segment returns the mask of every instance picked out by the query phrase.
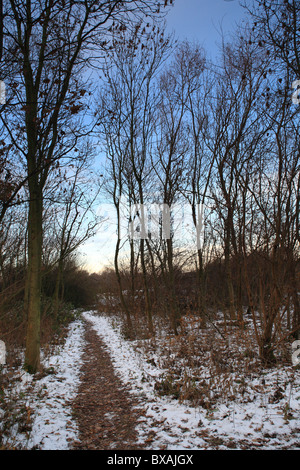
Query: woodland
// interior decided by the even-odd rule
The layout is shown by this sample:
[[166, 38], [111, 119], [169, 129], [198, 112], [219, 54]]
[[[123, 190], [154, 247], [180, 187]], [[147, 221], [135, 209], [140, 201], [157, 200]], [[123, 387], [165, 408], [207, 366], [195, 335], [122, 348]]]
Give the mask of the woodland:
[[[196, 368], [209, 350], [215, 373], [269, 369], [293, 366], [296, 374], [299, 360], [292, 364], [293, 345], [300, 345], [300, 131], [300, 3], [295, 0], [256, 0], [245, 3], [246, 18], [231, 34], [222, 36], [218, 53], [212, 60], [200, 44], [179, 40], [165, 30], [172, 1], [106, 0], [0, 0], [0, 73], [1, 87], [0, 118], [0, 338], [6, 345], [8, 365], [20, 360], [18, 354], [22, 351], [22, 368], [33, 377], [43, 370], [42, 352], [65, 337], [67, 328], [81, 312], [92, 310], [118, 318], [123, 336], [128, 342], [157, 341], [163, 331], [172, 338], [176, 353]], [[102, 209], [108, 202], [115, 211], [115, 242], [110, 265], [92, 273], [82, 262], [79, 249], [112, 221]], [[207, 405], [208, 389], [169, 375], [155, 386], [158, 393]], [[164, 208], [169, 210], [169, 233], [164, 233]], [[0, 384], [0, 402], [4, 407], [5, 379]], [[124, 199], [131, 210], [124, 220], [122, 203]], [[155, 218], [156, 233], [150, 230]], [[182, 211], [190, 209], [189, 218]]]

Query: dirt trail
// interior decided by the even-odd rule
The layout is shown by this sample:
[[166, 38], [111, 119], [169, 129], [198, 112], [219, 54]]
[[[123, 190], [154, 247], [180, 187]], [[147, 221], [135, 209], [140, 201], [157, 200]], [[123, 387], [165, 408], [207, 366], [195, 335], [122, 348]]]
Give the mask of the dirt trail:
[[115, 449], [122, 450], [143, 449], [142, 445], [137, 442], [136, 424], [143, 411], [136, 408], [138, 404], [130, 393], [115, 374], [111, 359], [105, 345], [90, 325], [86, 322], [85, 340], [86, 344], [83, 356], [83, 363], [81, 369], [81, 382], [76, 399], [73, 404], [74, 416], [77, 422], [79, 429], [78, 441], [74, 442], [73, 449], [82, 450], [106, 450]]

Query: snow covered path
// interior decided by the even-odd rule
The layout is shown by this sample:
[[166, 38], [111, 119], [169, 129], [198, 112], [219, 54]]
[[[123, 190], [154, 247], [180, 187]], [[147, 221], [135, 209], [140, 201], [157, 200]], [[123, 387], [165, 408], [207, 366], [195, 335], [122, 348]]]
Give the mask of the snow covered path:
[[76, 397], [72, 404], [73, 414], [78, 426], [78, 436], [72, 447], [77, 450], [104, 450], [111, 449], [134, 450], [142, 450], [143, 446], [138, 443], [137, 423], [143, 412], [143, 408], [138, 408], [138, 400], [130, 392], [130, 388], [124, 384], [115, 372], [110, 355], [110, 350], [92, 327], [90, 321], [85, 321], [85, 345], [82, 357], [83, 361], [81, 367], [81, 378]]
[[[90, 322], [109, 349], [115, 369], [125, 383], [131, 384], [132, 393], [143, 398], [146, 411], [146, 420], [138, 427], [141, 443], [148, 439], [148, 449], [166, 449], [171, 450], [194, 449], [209, 449], [252, 448], [277, 449], [285, 447], [292, 448], [300, 448], [300, 382], [298, 373], [298, 382], [289, 391], [289, 410], [293, 410], [295, 416], [289, 421], [284, 411], [278, 406], [259, 400], [255, 400], [251, 403], [224, 403], [213, 410], [205, 410], [201, 407], [195, 408], [180, 403], [167, 397], [158, 397], [154, 389], [155, 379], [162, 375], [164, 371], [152, 366], [144, 357], [135, 352], [131, 344], [123, 340], [118, 326], [105, 317], [86, 313], [83, 317]], [[278, 370], [269, 371], [269, 377], [265, 376], [265, 380], [273, 380], [275, 385], [278, 381]], [[148, 433], [151, 428], [150, 439]]]
[[178, 404], [178, 402], [159, 397], [155, 393], [154, 389], [155, 377], [158, 377], [162, 372], [161, 370], [154, 368], [143, 360], [133, 349], [129, 343], [123, 340], [117, 327], [114, 328], [107, 318], [87, 313], [83, 317], [92, 324], [97, 333], [105, 343], [109, 349], [115, 370], [121, 378], [123, 382], [130, 385], [132, 392], [136, 397], [142, 398], [145, 408], [145, 416], [137, 429], [139, 433], [139, 442], [143, 443], [148, 442], [147, 449], [166, 449], [170, 450], [193, 449], [202, 449], [205, 445], [205, 441], [194, 432], [199, 429], [199, 423], [200, 417], [204, 419], [202, 415], [200, 416], [199, 412], [186, 406]]
[[[286, 384], [284, 400], [271, 403], [266, 395], [257, 393], [253, 400], [244, 403], [238, 400], [221, 403], [208, 411], [202, 407], [192, 407], [167, 397], [160, 397], [155, 390], [155, 383], [166, 372], [155, 365], [143, 355], [136, 351], [133, 344], [123, 339], [118, 321], [111, 317], [96, 315], [92, 312], [82, 313], [82, 318], [72, 324], [66, 341], [56, 354], [43, 362], [48, 374], [37, 380], [20, 370], [14, 373], [19, 374], [17, 388], [8, 392], [15, 394], [21, 405], [26, 407], [32, 424], [30, 433], [22, 432], [16, 425], [13, 435], [9, 437], [11, 446], [18, 448], [56, 450], [70, 449], [78, 439], [78, 425], [73, 407], [81, 382], [80, 369], [84, 360], [83, 355], [85, 344], [84, 336], [86, 321], [94, 329], [110, 356], [115, 373], [138, 404], [144, 411], [140, 416], [136, 429], [138, 442], [150, 450], [219, 449], [300, 449], [300, 379], [298, 370], [292, 381], [290, 369], [270, 370], [263, 375], [266, 383], [274, 382], [274, 391], [279, 384]], [[261, 390], [259, 381], [252, 386]], [[26, 397], [26, 402], [20, 400], [21, 395]]]

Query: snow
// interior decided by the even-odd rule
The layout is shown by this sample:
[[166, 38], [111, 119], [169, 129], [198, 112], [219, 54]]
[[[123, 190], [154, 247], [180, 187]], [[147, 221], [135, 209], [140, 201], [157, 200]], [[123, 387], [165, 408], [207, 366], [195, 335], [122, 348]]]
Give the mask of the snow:
[[[124, 339], [121, 333], [121, 326], [117, 318], [85, 312], [81, 318], [72, 323], [64, 345], [59, 348], [52, 356], [44, 359], [43, 364], [50, 373], [37, 380], [20, 368], [14, 373], [19, 379], [13, 390], [18, 402], [20, 396], [27, 397], [24, 404], [32, 424], [31, 432], [20, 432], [17, 426], [13, 427], [10, 435], [4, 439], [4, 444], [18, 448], [50, 450], [60, 450], [69, 449], [72, 443], [79, 436], [76, 421], [72, 415], [71, 400], [75, 398], [80, 381], [80, 370], [84, 345], [84, 321], [88, 321], [105, 344], [110, 354], [116, 373], [129, 388], [138, 402], [138, 407], [146, 409], [137, 426], [140, 442], [146, 442], [148, 449], [166, 449], [170, 450], [197, 449], [221, 449], [250, 447], [269, 449], [300, 448], [300, 371], [288, 366], [264, 371], [262, 384], [260, 377], [254, 377], [250, 386], [255, 392], [250, 400], [221, 400], [213, 407], [209, 409], [180, 402], [168, 396], [160, 396], [155, 389], [156, 383], [167, 371], [160, 367], [160, 358], [152, 352], [152, 362], [135, 343]], [[273, 402], [269, 399], [279, 385], [283, 391], [281, 399]], [[5, 394], [11, 394], [12, 390], [8, 390]], [[0, 373], [5, 373], [5, 367]]]
[[[71, 324], [64, 346], [53, 355], [42, 362], [47, 371], [54, 371], [36, 382], [33, 376], [20, 368], [15, 372], [18, 385], [13, 391], [15, 402], [22, 402], [21, 396], [26, 396], [26, 402], [19, 405], [27, 408], [28, 412], [33, 413], [32, 420], [32, 430], [29, 434], [20, 432], [14, 433], [4, 440], [3, 444], [8, 444], [14, 448], [21, 448], [30, 449], [37, 448], [43, 450], [64, 450], [68, 448], [69, 442], [76, 438], [78, 430], [76, 424], [72, 419], [72, 411], [68, 401], [75, 397], [80, 380], [79, 372], [82, 352], [84, 344], [83, 339], [84, 326], [80, 319]], [[12, 392], [10, 389], [7, 394], [11, 396]]]
[[[206, 440], [202, 436], [209, 434], [230, 443], [244, 439], [251, 442], [254, 446], [259, 445], [264, 435], [276, 433], [276, 437], [264, 448], [275, 449], [281, 446], [283, 441], [285, 445], [300, 447], [300, 382], [298, 373], [296, 384], [290, 376], [291, 370], [282, 370], [282, 376], [287, 375], [290, 382], [286, 404], [294, 419], [287, 420], [280, 404], [269, 404], [266, 396], [262, 395], [256, 400], [250, 403], [237, 403], [233, 402], [219, 405], [216, 409], [207, 411], [202, 408], [195, 408], [166, 397], [159, 397], [154, 391], [155, 379], [163, 375], [165, 370], [151, 366], [144, 356], [136, 351], [131, 344], [123, 339], [116, 321], [102, 316], [96, 316], [90, 313], [85, 313], [83, 317], [91, 323], [109, 350], [116, 370], [123, 382], [130, 385], [134, 394], [142, 397], [146, 407], [146, 422], [139, 425], [140, 439], [143, 443], [149, 427], [152, 431], [154, 438], [147, 448], [173, 450], [210, 448]], [[278, 370], [264, 373], [264, 382], [278, 383]], [[155, 357], [154, 362], [159, 364], [159, 358]], [[227, 447], [220, 445], [220, 449]]]
[[84, 344], [83, 339], [83, 323], [78, 321], [72, 324], [67, 340], [64, 347], [61, 352], [51, 357], [46, 364], [47, 369], [53, 367], [57, 374], [43, 378], [39, 382], [39, 386], [47, 390], [47, 400], [43, 401], [37, 406], [31, 438], [28, 444], [31, 448], [40, 444], [44, 449], [53, 450], [63, 450], [68, 447], [68, 442], [76, 438], [77, 434], [77, 428], [72, 419], [72, 411], [70, 406], [67, 402], [75, 396], [80, 380], [79, 372], [82, 352]]

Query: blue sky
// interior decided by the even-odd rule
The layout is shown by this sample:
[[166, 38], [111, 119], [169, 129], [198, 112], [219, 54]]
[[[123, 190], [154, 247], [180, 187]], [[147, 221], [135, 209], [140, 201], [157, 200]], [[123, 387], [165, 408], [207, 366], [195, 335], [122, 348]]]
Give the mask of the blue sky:
[[[240, 5], [239, 0], [174, 0], [174, 5], [171, 9], [166, 19], [168, 32], [174, 32], [175, 36], [178, 40], [189, 40], [192, 42], [197, 42], [203, 46], [212, 60], [217, 53], [221, 38], [220, 33], [222, 27], [224, 34], [234, 31], [236, 23], [242, 20], [246, 16], [246, 12]], [[100, 212], [105, 215], [109, 219], [108, 223], [103, 225], [108, 229], [101, 230], [95, 238], [88, 241], [81, 249], [81, 259], [87, 269], [98, 272], [105, 266], [112, 266], [112, 262], [116, 238], [116, 224], [113, 206], [108, 205], [109, 208], [107, 212], [103, 207], [99, 208]]]
[[166, 20], [167, 24], [167, 29], [174, 32], [176, 37], [180, 40], [186, 39], [199, 42], [207, 51], [209, 55], [213, 58], [217, 51], [217, 45], [220, 41], [221, 24], [225, 34], [234, 30], [236, 24], [246, 17], [246, 11], [240, 4], [240, 0], [174, 0], [174, 4], [169, 13]]

